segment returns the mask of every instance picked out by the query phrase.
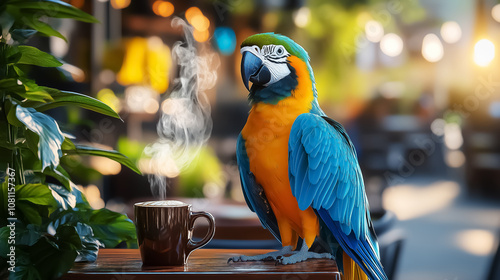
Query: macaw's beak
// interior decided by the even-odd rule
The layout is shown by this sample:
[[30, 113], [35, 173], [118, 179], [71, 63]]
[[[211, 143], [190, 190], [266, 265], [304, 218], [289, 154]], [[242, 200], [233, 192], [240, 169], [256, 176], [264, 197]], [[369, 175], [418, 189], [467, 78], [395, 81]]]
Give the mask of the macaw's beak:
[[263, 63], [261, 59], [254, 54], [249, 51], [245, 51], [242, 56], [241, 67], [241, 73], [244, 85], [250, 91], [248, 83], [249, 81], [255, 84], [260, 85], [264, 85], [268, 83], [271, 79], [271, 74], [269, 70]]

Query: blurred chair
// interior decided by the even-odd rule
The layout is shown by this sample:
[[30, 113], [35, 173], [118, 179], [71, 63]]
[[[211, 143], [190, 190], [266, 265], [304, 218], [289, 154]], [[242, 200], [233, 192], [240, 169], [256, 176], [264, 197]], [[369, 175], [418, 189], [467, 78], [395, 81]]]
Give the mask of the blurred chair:
[[497, 242], [498, 244], [496, 252], [494, 256], [488, 273], [487, 280], [500, 280], [500, 230], [499, 232]]

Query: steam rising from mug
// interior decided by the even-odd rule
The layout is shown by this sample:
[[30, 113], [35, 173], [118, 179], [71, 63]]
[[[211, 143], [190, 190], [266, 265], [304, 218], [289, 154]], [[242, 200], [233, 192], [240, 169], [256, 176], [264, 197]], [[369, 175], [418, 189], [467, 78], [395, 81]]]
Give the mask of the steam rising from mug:
[[144, 155], [150, 159], [148, 168], [155, 173], [148, 177], [153, 195], [163, 200], [166, 196], [166, 180], [165, 176], [174, 177], [190, 164], [197, 155], [200, 149], [207, 141], [210, 136], [212, 128], [212, 121], [210, 117], [211, 110], [206, 91], [214, 87], [217, 79], [217, 69], [219, 65], [218, 57], [215, 53], [207, 51], [203, 55], [199, 55], [193, 39], [193, 28], [180, 18], [172, 19], [172, 27], [182, 27], [185, 35], [185, 42], [176, 42], [172, 49], [172, 55], [173, 63], [179, 66], [179, 77], [173, 81], [173, 88], [168, 99], [162, 104], [161, 116], [157, 126], [157, 131], [159, 138], [156, 142], [147, 146], [144, 150]]

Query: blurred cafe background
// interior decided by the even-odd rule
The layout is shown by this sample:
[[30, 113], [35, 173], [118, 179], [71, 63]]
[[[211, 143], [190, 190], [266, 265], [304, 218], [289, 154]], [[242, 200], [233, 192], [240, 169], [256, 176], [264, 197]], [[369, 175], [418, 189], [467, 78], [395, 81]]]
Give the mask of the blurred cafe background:
[[[55, 72], [45, 70], [35, 73], [46, 85], [84, 93], [97, 98], [119, 112], [124, 122], [83, 110], [51, 111], [52, 116], [67, 124], [63, 129], [75, 135], [77, 139], [117, 150], [134, 160], [145, 175], [141, 176], [107, 158], [71, 156], [64, 162], [95, 208], [104, 207], [133, 216], [133, 202], [159, 199], [150, 186], [147, 174], [157, 173], [167, 182], [166, 197], [193, 203], [193, 207], [211, 212], [216, 216], [217, 228], [216, 238], [207, 246], [214, 248], [276, 248], [280, 245], [265, 231], [244, 203], [235, 157], [236, 139], [244, 124], [249, 110], [246, 90], [241, 81], [239, 44], [250, 35], [263, 32], [281, 33], [293, 39], [308, 51], [316, 80], [320, 105], [328, 115], [344, 125], [356, 147], [381, 246], [383, 263], [391, 279], [500, 279], [499, 239], [500, 235], [500, 57], [500, 4], [493, 0], [200, 0], [65, 0], [71, 4], [95, 16], [101, 23], [92, 25], [65, 19], [50, 22], [68, 39], [69, 45], [59, 38], [38, 38], [29, 42], [67, 62]], [[200, 93], [210, 106], [210, 119], [205, 122], [210, 137], [186, 164], [178, 166], [175, 161], [165, 159], [156, 170], [143, 155], [144, 148], [158, 140], [157, 123], [164, 117], [187, 110], [167, 98], [184, 86], [201, 88], [200, 82], [193, 84], [177, 47], [192, 48], [196, 54], [189, 69], [204, 69], [196, 74], [209, 84]], [[173, 22], [180, 17], [191, 27], [192, 34]]]

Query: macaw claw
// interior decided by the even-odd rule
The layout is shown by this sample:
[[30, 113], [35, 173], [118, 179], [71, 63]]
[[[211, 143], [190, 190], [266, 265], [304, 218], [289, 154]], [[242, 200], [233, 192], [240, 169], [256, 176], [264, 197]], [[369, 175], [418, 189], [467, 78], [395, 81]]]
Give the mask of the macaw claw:
[[258, 261], [275, 261], [279, 258], [281, 258], [286, 254], [291, 254], [293, 253], [292, 246], [286, 246], [282, 248], [282, 249], [264, 254], [252, 256], [247, 256], [243, 255], [229, 258], [227, 262], [229, 264], [231, 261], [236, 263], [237, 262]]

